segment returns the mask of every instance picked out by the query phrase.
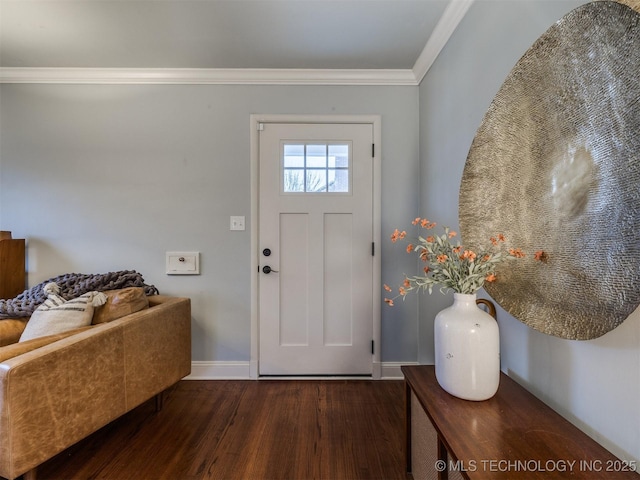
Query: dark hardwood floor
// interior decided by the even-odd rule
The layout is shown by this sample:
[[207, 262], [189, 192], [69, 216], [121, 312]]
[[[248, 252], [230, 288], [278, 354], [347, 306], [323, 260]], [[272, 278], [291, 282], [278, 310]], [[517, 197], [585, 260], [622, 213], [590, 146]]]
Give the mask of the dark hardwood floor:
[[261, 380], [257, 381], [183, 381], [165, 392], [163, 410], [156, 412], [154, 401], [147, 402], [39, 467], [36, 474], [39, 480], [104, 479], [118, 480], [191, 479], [386, 479], [406, 479], [404, 459], [404, 383], [400, 381], [342, 380]]

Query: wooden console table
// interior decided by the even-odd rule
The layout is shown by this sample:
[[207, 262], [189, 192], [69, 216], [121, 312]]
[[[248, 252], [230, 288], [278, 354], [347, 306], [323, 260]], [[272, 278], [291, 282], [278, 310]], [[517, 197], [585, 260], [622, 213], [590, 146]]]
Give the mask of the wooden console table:
[[416, 479], [538, 479], [565, 478], [588, 479], [640, 479], [636, 472], [640, 467], [636, 463], [620, 460], [505, 374], [501, 374], [499, 390], [493, 398], [480, 402], [467, 401], [449, 395], [437, 383], [434, 366], [402, 366], [406, 382], [407, 470]]

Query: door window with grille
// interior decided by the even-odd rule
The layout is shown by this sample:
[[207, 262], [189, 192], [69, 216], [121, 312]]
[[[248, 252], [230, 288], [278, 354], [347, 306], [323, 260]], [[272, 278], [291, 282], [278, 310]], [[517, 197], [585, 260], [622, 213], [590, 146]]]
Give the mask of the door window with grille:
[[312, 143], [282, 143], [282, 193], [350, 193], [351, 189], [350, 171], [351, 159], [351, 147], [349, 143], [321, 143], [316, 141]]

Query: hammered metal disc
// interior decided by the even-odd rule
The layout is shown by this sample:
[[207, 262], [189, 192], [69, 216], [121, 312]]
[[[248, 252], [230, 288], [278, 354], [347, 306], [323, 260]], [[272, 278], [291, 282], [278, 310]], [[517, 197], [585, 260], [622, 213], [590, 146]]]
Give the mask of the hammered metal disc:
[[[586, 340], [599, 337], [621, 324], [640, 304], [640, 12], [618, 2], [596, 1], [577, 8], [561, 19], [539, 38], [513, 68], [491, 104], [476, 135], [468, 155], [460, 186], [459, 215], [461, 235], [465, 245], [476, 248], [487, 243], [490, 236], [503, 232], [511, 246], [522, 248], [527, 254], [526, 258], [500, 264], [497, 282], [485, 285], [487, 292], [509, 313], [534, 329], [562, 338]], [[547, 256], [547, 263], [534, 261], [534, 252], [542, 250]]]

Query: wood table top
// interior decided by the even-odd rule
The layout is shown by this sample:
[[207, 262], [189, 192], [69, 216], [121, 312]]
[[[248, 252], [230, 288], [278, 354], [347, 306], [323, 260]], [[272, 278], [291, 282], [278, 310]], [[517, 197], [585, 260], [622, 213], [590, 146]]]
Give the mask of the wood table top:
[[435, 376], [435, 369], [433, 365], [402, 366], [407, 384], [415, 394], [431, 421], [457, 466], [471, 479], [526, 478], [591, 478], [616, 479], [623, 478], [640, 479], [635, 462], [624, 461], [619, 459], [508, 376], [501, 372], [499, 389], [495, 396], [488, 400], [478, 402], [459, 399], [449, 394], [440, 387]]

